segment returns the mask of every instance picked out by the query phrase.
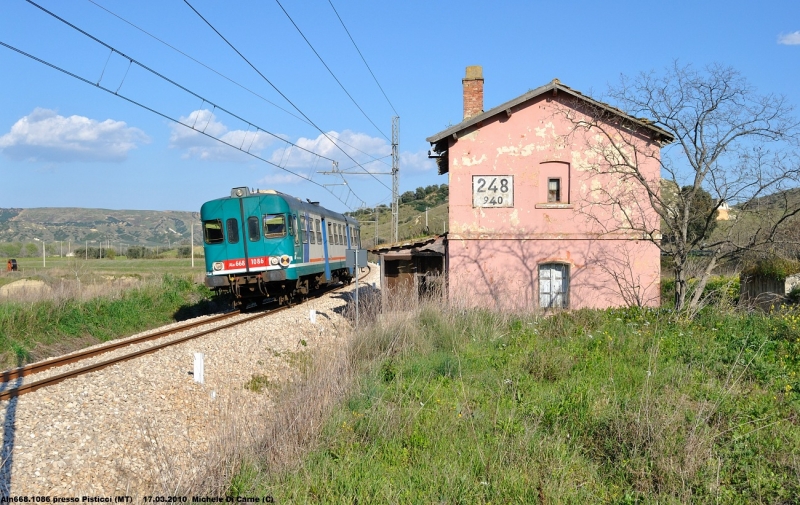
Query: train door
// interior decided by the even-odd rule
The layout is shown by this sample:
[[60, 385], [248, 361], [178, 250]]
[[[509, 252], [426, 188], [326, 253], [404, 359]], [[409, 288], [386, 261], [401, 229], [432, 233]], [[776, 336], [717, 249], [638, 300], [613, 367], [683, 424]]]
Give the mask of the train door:
[[243, 235], [241, 241], [243, 245], [245, 260], [248, 272], [255, 267], [260, 267], [258, 270], [263, 270], [264, 265], [255, 265], [253, 263], [257, 258], [264, 258], [264, 244], [262, 238], [262, 212], [259, 204], [260, 198], [254, 197], [252, 198], [243, 198], [239, 199], [240, 209], [240, 214], [242, 219]]
[[288, 214], [289, 226], [289, 232], [294, 245], [294, 255], [293, 262], [298, 263], [302, 260], [303, 256], [302, 230], [300, 226], [300, 218], [295, 210]]
[[328, 282], [331, 278], [330, 264], [329, 259], [329, 239], [328, 234], [326, 228], [327, 228], [326, 223], [327, 221], [323, 216], [321, 224], [322, 238], [324, 265], [325, 277]]
[[213, 271], [224, 274], [245, 272], [247, 268], [245, 246], [240, 232], [242, 229], [240, 201], [235, 199], [221, 199], [205, 203], [201, 209], [207, 271], [212, 271], [213, 263], [222, 263], [222, 268]]
[[302, 239], [303, 249], [303, 255], [302, 262], [307, 264], [310, 260], [310, 243], [309, 245], [311, 222], [308, 213], [302, 213], [301, 224], [303, 231]]

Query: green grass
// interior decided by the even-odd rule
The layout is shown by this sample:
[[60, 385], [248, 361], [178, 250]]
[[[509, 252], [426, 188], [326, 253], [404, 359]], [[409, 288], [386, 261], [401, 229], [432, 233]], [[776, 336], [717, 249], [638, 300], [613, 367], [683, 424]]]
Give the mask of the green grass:
[[0, 358], [5, 368], [27, 363], [34, 359], [43, 357], [50, 345], [62, 351], [81, 346], [77, 342], [81, 341], [85, 343], [99, 342], [130, 335], [146, 329], [173, 322], [178, 315], [200, 315], [214, 310], [213, 304], [208, 303], [211, 293], [203, 286], [197, 285], [187, 278], [166, 274], [162, 278], [142, 284], [138, 287], [127, 290], [116, 296], [100, 296], [86, 300], [67, 298], [59, 300], [43, 300], [25, 303], [8, 301], [0, 304]]
[[244, 464], [229, 488], [234, 491], [270, 494], [280, 503], [708, 503], [791, 503], [800, 495], [800, 400], [797, 372], [800, 367], [800, 314], [793, 312], [772, 315], [740, 314], [710, 308], [690, 320], [675, 320], [667, 311], [617, 310], [560, 313], [547, 318], [510, 317], [479, 311], [448, 313], [430, 307], [411, 319], [378, 325], [358, 336], [353, 357], [362, 367], [355, 390], [335, 410], [303, 460], [291, 468], [272, 468], [257, 459]]
[[[739, 302], [740, 292], [740, 279], [738, 275], [731, 276], [717, 275], [713, 275], [709, 279], [704, 289], [701, 299], [706, 304], [718, 304], [735, 305]], [[674, 277], [661, 278], [661, 304], [665, 307], [669, 307], [674, 306], [675, 288], [675, 281]], [[697, 283], [697, 279], [689, 279], [689, 285], [690, 295], [694, 295], [694, 289]]]
[[70, 258], [50, 257], [46, 258], [46, 266], [42, 266], [42, 257], [38, 258], [17, 258], [18, 265], [20, 270], [16, 273], [9, 273], [3, 272], [0, 276], [0, 282], [8, 282], [24, 277], [49, 275], [75, 278], [76, 273], [84, 281], [103, 276], [120, 276], [127, 275], [158, 278], [166, 274], [181, 275], [192, 275], [203, 274], [205, 269], [203, 257], [195, 257], [195, 267], [191, 268], [191, 258], [137, 259], [128, 259], [124, 257], [118, 257], [112, 260], [108, 259], [83, 260], [82, 258]]

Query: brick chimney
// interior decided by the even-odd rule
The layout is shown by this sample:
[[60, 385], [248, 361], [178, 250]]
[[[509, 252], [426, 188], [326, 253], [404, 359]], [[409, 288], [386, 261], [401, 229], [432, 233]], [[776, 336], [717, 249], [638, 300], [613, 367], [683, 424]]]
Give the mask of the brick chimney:
[[482, 113], [483, 111], [483, 94], [484, 80], [482, 74], [482, 66], [468, 66], [466, 69], [466, 77], [462, 79], [463, 91], [463, 103], [464, 115], [463, 119], [466, 120]]

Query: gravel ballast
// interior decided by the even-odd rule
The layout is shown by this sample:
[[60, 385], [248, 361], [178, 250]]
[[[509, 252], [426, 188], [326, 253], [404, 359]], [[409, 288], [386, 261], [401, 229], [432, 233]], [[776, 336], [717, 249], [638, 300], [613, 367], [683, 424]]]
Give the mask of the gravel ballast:
[[[0, 475], [0, 496], [103, 496], [156, 494], [165, 495], [183, 488], [202, 472], [224, 430], [225, 418], [233, 412], [253, 412], [253, 422], [265, 422], [259, 418], [269, 405], [276, 385], [299, 379], [299, 368], [316, 351], [344, 344], [351, 324], [342, 314], [353, 285], [289, 309], [185, 342], [0, 403], [0, 415], [4, 419]], [[204, 354], [204, 384], [196, 383], [193, 376], [195, 353]], [[362, 286], [379, 283], [378, 268], [373, 265]], [[26, 381], [65, 371], [62, 367], [27, 377]], [[14, 380], [0, 385], [3, 390], [18, 385]], [[317, 313], [315, 324], [310, 321], [309, 314], [312, 309]], [[91, 360], [107, 360], [112, 354], [103, 354]], [[165, 338], [180, 338], [178, 333]], [[72, 366], [84, 366], [88, 360]]]

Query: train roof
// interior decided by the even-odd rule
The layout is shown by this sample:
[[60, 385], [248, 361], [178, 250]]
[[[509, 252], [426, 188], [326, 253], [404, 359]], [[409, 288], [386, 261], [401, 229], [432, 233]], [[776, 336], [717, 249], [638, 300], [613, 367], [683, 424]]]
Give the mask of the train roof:
[[308, 201], [303, 201], [296, 197], [279, 191], [270, 189], [250, 191], [249, 188], [233, 188], [231, 191], [231, 196], [223, 197], [216, 200], [236, 199], [247, 197], [260, 197], [272, 195], [281, 197], [294, 208], [311, 213], [320, 213], [348, 222], [358, 224], [358, 220], [340, 213], [335, 212], [323, 207], [317, 202], [312, 203]]

